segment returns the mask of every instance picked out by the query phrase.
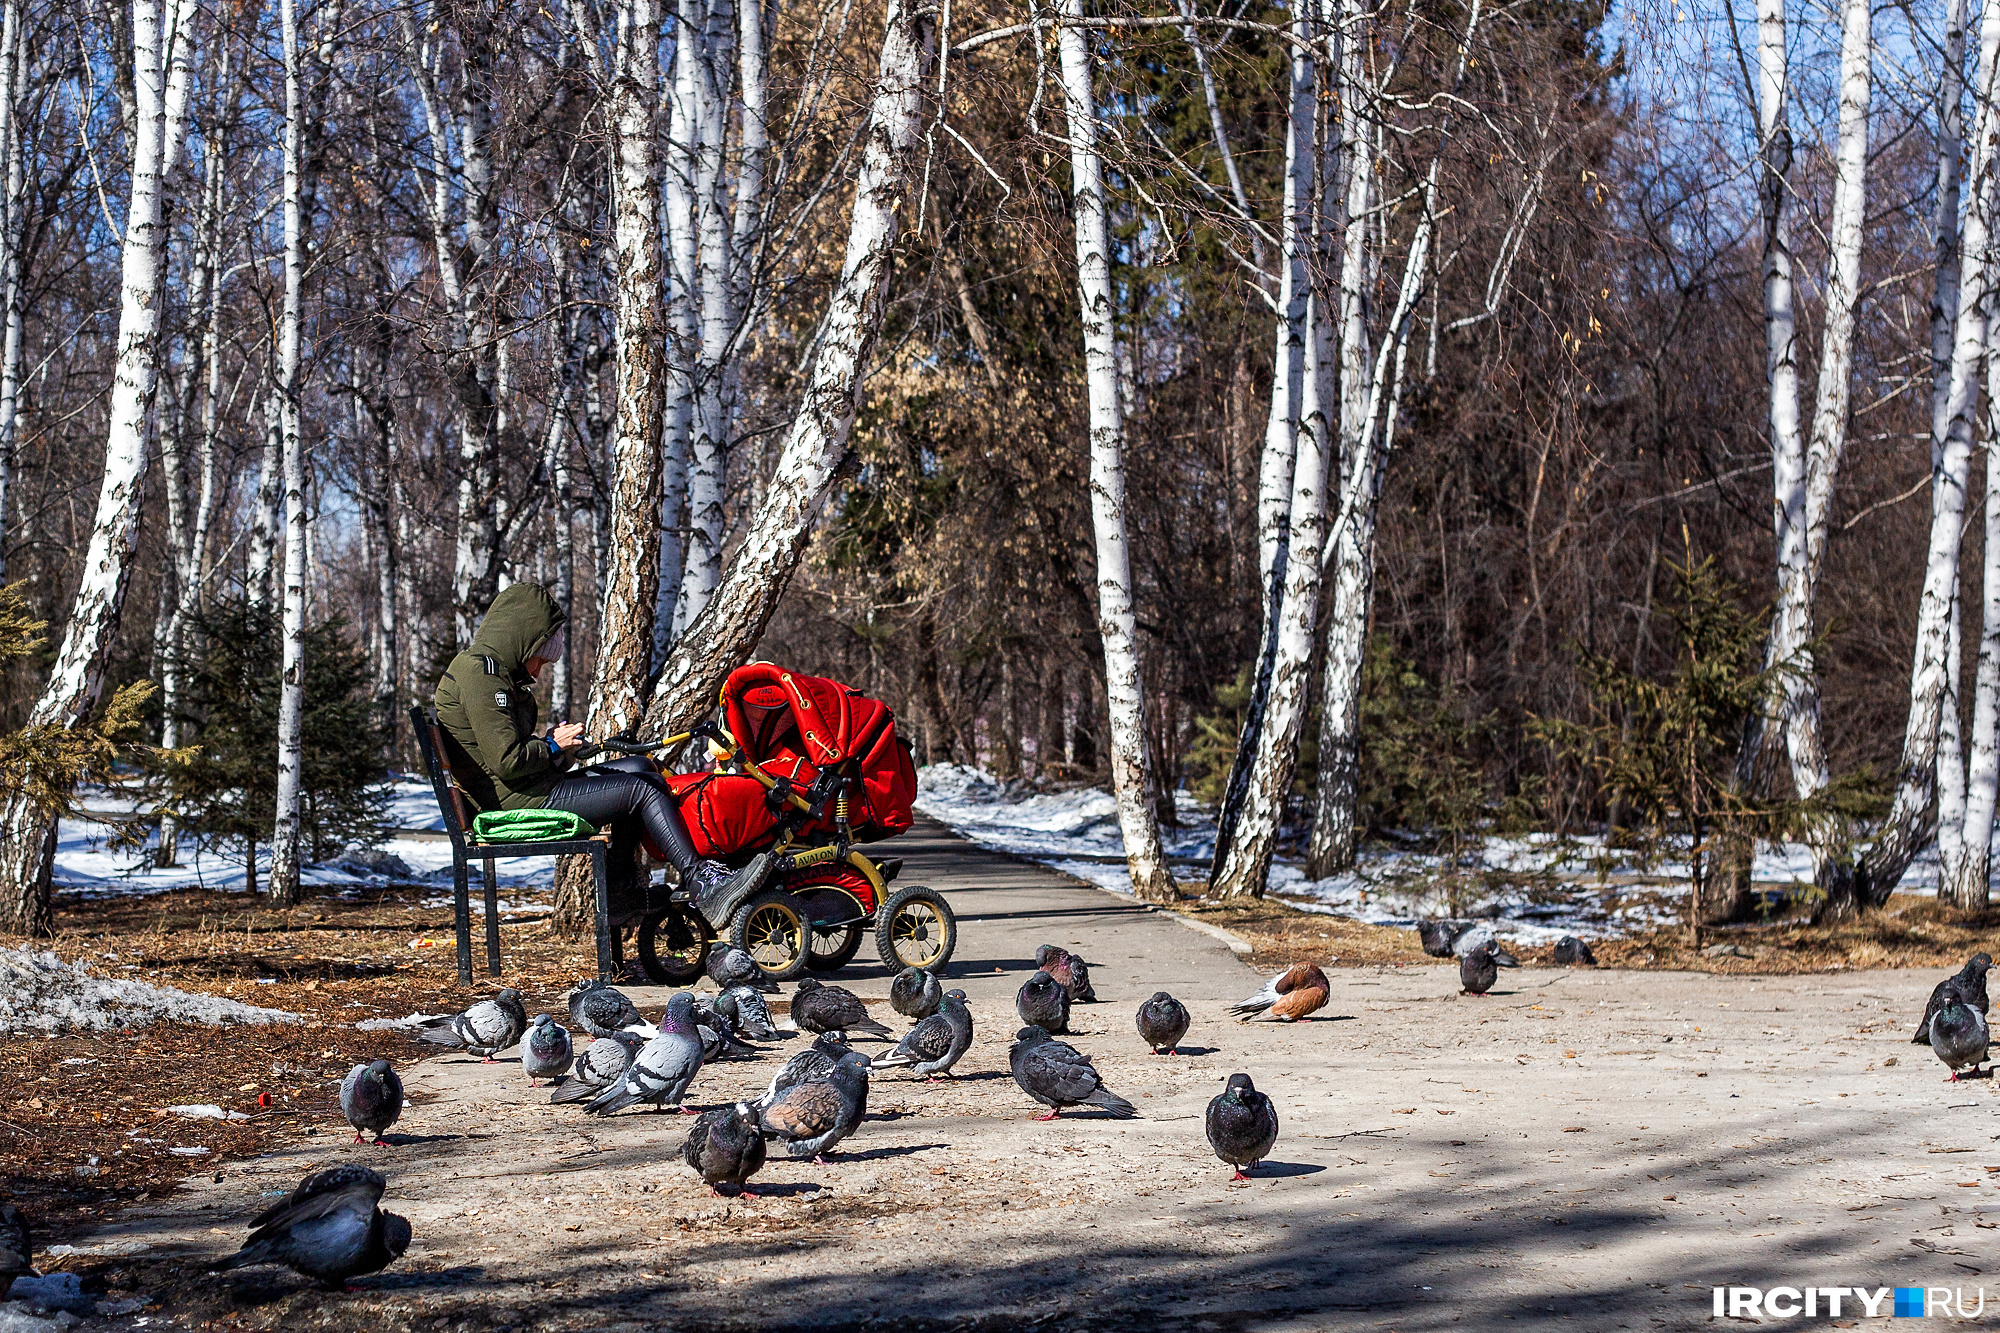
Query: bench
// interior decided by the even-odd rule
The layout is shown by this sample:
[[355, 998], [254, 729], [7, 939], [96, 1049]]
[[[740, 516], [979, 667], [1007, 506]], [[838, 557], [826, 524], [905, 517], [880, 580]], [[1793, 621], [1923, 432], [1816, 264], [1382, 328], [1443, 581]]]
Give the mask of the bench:
[[494, 857], [589, 855], [594, 883], [597, 967], [600, 980], [614, 980], [621, 965], [615, 951], [608, 896], [609, 834], [602, 831], [590, 838], [490, 844], [479, 842], [473, 828], [476, 805], [451, 775], [443, 734], [433, 706], [412, 707], [412, 722], [453, 851], [454, 914], [459, 982], [464, 986], [472, 985], [472, 946], [469, 891], [469, 862], [475, 854], [482, 861], [487, 963], [491, 977], [502, 973]]

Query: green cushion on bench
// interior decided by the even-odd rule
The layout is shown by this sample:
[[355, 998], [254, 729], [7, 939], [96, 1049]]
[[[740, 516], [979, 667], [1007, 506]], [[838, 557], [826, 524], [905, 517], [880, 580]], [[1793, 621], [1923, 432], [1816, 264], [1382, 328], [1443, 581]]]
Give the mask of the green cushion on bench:
[[474, 833], [479, 842], [504, 844], [588, 838], [595, 835], [596, 829], [578, 814], [558, 809], [525, 808], [482, 812], [474, 817]]

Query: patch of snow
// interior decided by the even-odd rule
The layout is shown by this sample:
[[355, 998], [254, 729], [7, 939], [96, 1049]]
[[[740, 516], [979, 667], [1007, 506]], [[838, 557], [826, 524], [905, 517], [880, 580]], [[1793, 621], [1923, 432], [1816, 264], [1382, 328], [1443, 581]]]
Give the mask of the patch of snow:
[[231, 1110], [226, 1110], [217, 1104], [186, 1104], [170, 1106], [165, 1109], [170, 1113], [188, 1118], [199, 1119], [242, 1121], [250, 1118], [247, 1114]]
[[0, 1032], [32, 1030], [44, 1031], [131, 1028], [162, 1020], [207, 1024], [295, 1022], [297, 1014], [135, 981], [93, 977], [83, 965], [66, 963], [52, 953], [0, 947]]
[[211, 1150], [201, 1145], [191, 1147], [170, 1147], [169, 1152], [176, 1155], [189, 1156], [196, 1156], [207, 1155]]
[[377, 1018], [364, 1020], [355, 1024], [355, 1029], [359, 1031], [378, 1031], [416, 1028], [433, 1019], [446, 1016], [441, 1014], [414, 1013], [403, 1018]]

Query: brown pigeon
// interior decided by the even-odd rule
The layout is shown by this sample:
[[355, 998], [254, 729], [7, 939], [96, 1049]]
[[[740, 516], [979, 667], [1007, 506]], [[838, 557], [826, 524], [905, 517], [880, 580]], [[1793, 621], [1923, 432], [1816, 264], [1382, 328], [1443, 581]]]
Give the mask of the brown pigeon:
[[1229, 1012], [1246, 1021], [1295, 1021], [1318, 1011], [1327, 1003], [1331, 991], [1326, 976], [1318, 966], [1303, 963], [1292, 966], [1276, 976], [1254, 995], [1230, 1008]]

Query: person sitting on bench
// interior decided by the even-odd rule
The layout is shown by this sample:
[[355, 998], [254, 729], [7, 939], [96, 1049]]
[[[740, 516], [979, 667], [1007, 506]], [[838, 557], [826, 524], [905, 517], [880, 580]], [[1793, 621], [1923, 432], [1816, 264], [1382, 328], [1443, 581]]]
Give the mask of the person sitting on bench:
[[567, 614], [542, 587], [518, 582], [498, 593], [470, 645], [452, 660], [435, 691], [434, 702], [445, 743], [448, 768], [480, 810], [538, 807], [571, 811], [594, 825], [613, 825], [612, 867], [615, 881], [629, 874], [638, 841], [679, 871], [683, 885], [701, 896], [733, 890], [731, 879], [750, 874], [698, 856], [672, 795], [651, 764], [637, 757], [576, 770], [571, 761], [584, 742], [582, 724], [561, 721], [547, 737], [537, 735], [538, 707], [531, 688], [548, 665], [562, 656]]

